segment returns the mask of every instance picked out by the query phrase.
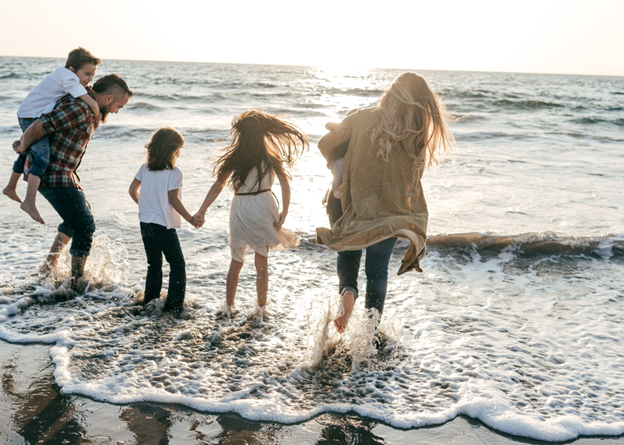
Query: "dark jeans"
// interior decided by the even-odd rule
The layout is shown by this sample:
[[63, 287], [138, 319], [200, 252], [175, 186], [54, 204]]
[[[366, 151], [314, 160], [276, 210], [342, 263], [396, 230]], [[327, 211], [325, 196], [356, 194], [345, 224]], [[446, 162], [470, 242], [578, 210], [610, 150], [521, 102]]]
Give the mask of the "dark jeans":
[[164, 310], [168, 311], [175, 310], [181, 310], [185, 296], [186, 280], [185, 261], [176, 230], [167, 228], [158, 224], [141, 222], [140, 227], [147, 258], [148, 266], [144, 302], [147, 303], [159, 297], [162, 286], [163, 276], [162, 270], [163, 254], [170, 266], [169, 287]]
[[58, 226], [58, 231], [71, 238], [72, 242], [70, 249], [71, 256], [84, 257], [88, 256], [92, 245], [93, 237], [96, 227], [89, 203], [87, 202], [83, 191], [74, 187], [44, 187], [40, 186], [38, 190], [51, 205], [64, 221]]
[[[376, 308], [381, 315], [384, 306], [387, 288], [388, 270], [389, 261], [398, 238], [391, 238], [370, 246], [366, 248], [365, 271], [367, 281], [365, 307], [367, 309]], [[362, 253], [362, 250], [348, 251], [338, 252], [337, 267], [337, 271], [339, 279], [339, 287], [341, 295], [346, 290], [352, 290], [357, 299], [358, 294], [357, 281]]]
[[[20, 174], [24, 172], [24, 167], [26, 159], [29, 153], [31, 157], [31, 164], [28, 173], [38, 176], [43, 179], [44, 174], [48, 166], [50, 153], [50, 145], [47, 135], [32, 144], [27, 152], [20, 153], [18, 158], [13, 165], [13, 171]], [[37, 119], [18, 118], [21, 129], [24, 131]]]

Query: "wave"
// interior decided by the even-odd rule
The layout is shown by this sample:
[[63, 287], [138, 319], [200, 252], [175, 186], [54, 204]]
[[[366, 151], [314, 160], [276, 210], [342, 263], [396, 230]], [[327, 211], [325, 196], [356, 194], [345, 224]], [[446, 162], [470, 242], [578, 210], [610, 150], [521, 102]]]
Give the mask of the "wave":
[[554, 102], [548, 102], [536, 100], [525, 100], [515, 101], [507, 99], [502, 99], [494, 102], [494, 104], [503, 107], [521, 109], [523, 110], [539, 108], [562, 108], [565, 106]]
[[151, 111], [162, 110], [163, 108], [156, 105], [150, 104], [146, 102], [135, 102], [137, 103], [132, 103], [126, 106], [127, 109], [134, 110], [146, 110]]
[[613, 235], [608, 235], [597, 237], [566, 237], [547, 232], [512, 235], [504, 235], [473, 233], [457, 234], [441, 234], [427, 238], [427, 249], [442, 251], [448, 250], [461, 251], [471, 251], [475, 249], [479, 252], [512, 252], [518, 256], [528, 257], [561, 255], [566, 256], [582, 256], [598, 258], [606, 260], [624, 259], [624, 240]]
[[528, 139], [534, 137], [534, 136], [527, 134], [499, 132], [476, 132], [474, 133], [465, 133], [467, 134], [456, 133], [455, 136], [456, 140], [477, 139], [482, 140], [486, 139], [509, 138], [516, 140], [521, 140]]
[[441, 93], [445, 99], [451, 98], [468, 99], [490, 99], [495, 92], [488, 90], [481, 89], [463, 90], [453, 90], [447, 88]]
[[375, 96], [375, 97], [380, 96], [383, 94], [385, 90], [372, 88], [371, 89], [357, 88], [348, 88], [344, 89], [340, 88], [330, 88], [322, 91], [323, 93], [332, 95], [341, 94], [351, 96], [362, 96], [366, 97]]
[[16, 126], [0, 126], [0, 134], [3, 133], [12, 133], [16, 132], [20, 130], [19, 126], [15, 125]]
[[457, 116], [456, 115], [457, 119], [456, 123], [466, 123], [481, 122], [489, 120], [489, 118], [484, 116], [475, 115], [469, 114], [459, 117]]
[[[94, 135], [94, 140], [101, 139], [121, 139], [126, 140], [149, 139], [155, 130], [153, 127], [137, 127], [118, 125], [104, 125], [97, 130]], [[186, 128], [178, 126], [178, 130], [184, 135], [188, 142], [213, 142], [222, 139], [227, 136], [227, 131], [203, 128], [203, 129]]]
[[563, 135], [571, 137], [577, 139], [589, 139], [594, 140], [598, 142], [603, 142], [607, 143], [612, 142], [623, 142], [624, 139], [620, 139], [603, 136], [595, 136], [587, 135], [579, 133], [571, 132], [548, 132], [545, 134], [554, 135]]
[[571, 122], [581, 124], [613, 124], [617, 126], [624, 126], [624, 118], [613, 119], [613, 120], [605, 118], [597, 117], [584, 117], [580, 118], [572, 119]]

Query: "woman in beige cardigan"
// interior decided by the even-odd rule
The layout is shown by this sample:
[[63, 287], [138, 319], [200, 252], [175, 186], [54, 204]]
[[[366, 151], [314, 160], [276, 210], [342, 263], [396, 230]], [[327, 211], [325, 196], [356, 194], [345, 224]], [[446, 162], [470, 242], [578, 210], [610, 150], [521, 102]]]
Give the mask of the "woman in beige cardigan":
[[348, 149], [342, 164], [342, 183], [339, 188], [343, 215], [329, 228], [317, 228], [317, 242], [338, 252], [337, 267], [343, 312], [334, 322], [339, 333], [345, 330], [358, 294], [357, 279], [362, 251], [366, 249], [365, 269], [367, 280], [365, 308], [382, 312], [386, 294], [389, 260], [398, 237], [407, 239], [410, 243], [397, 274], [413, 270], [421, 272], [419, 261], [424, 257], [428, 215], [427, 207], [421, 184], [424, 168], [438, 162], [436, 157], [450, 150], [454, 141], [453, 136], [445, 121], [446, 115], [444, 107], [423, 78], [413, 73], [402, 73], [385, 93], [377, 107], [362, 109], [350, 115], [342, 121], [340, 131], [331, 131], [319, 141], [318, 147], [325, 158], [332, 161], [332, 150], [349, 140]]

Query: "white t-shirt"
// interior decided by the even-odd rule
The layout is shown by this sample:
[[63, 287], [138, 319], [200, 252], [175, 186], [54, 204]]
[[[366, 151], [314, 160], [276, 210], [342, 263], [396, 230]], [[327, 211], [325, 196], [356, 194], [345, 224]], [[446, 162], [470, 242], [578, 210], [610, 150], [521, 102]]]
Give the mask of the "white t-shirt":
[[68, 94], [75, 98], [87, 94], [85, 87], [81, 84], [77, 75], [67, 68], [61, 66], [45, 77], [26, 97], [19, 108], [17, 114], [21, 118], [37, 118], [44, 114], [51, 112], [58, 100]]
[[172, 170], [150, 171], [147, 166], [143, 164], [134, 178], [141, 182], [138, 204], [139, 210], [139, 221], [146, 223], [155, 223], [167, 227], [168, 229], [181, 227], [181, 219], [179, 213], [169, 204], [168, 191], [182, 188], [182, 172], [176, 167]]

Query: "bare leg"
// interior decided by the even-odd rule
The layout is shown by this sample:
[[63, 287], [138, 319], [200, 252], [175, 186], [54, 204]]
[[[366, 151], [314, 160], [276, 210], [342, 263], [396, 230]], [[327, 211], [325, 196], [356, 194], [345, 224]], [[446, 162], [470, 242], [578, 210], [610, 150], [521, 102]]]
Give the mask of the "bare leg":
[[78, 281], [84, 274], [84, 269], [88, 256], [80, 257], [72, 255], [71, 260], [71, 265], [72, 283], [71, 288], [75, 291], [79, 291]]
[[339, 333], [343, 333], [348, 323], [350, 317], [352, 313], [355, 301], [355, 297], [352, 291], [348, 290], [343, 293], [342, 298], [342, 307], [344, 312], [341, 316], [334, 320], [335, 327]]
[[27, 193], [24, 202], [19, 207], [27, 213], [36, 221], [44, 225], [44, 222], [39, 213], [36, 207], [35, 202], [37, 193], [41, 180], [41, 178], [33, 174], [30, 174], [28, 180]]
[[258, 306], [262, 308], [266, 305], [267, 301], [268, 283], [269, 279], [268, 270], [268, 257], [255, 253], [255, 264], [257, 276], [256, 281], [257, 296]]
[[69, 242], [71, 238], [64, 234], [58, 231], [49, 253], [44, 263], [41, 267], [39, 271], [40, 274], [45, 275], [49, 274], [50, 270], [56, 268], [59, 258], [59, 254], [65, 247]]
[[21, 174], [19, 173], [12, 172], [9, 182], [3, 190], [3, 194], [4, 194], [11, 199], [20, 203], [22, 202], [17, 193], [17, 185], [19, 181]]
[[226, 286], [226, 302], [227, 306], [233, 306], [239, 279], [239, 275], [244, 263], [237, 261], [232, 259], [231, 262], [227, 277]]

